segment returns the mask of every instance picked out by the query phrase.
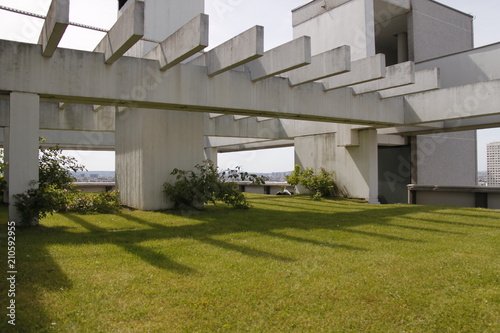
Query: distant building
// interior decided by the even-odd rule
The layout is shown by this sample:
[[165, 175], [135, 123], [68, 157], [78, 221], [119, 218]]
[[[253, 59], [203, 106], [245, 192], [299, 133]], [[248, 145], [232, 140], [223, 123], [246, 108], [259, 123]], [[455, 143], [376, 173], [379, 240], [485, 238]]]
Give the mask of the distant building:
[[487, 145], [487, 162], [488, 182], [488, 186], [500, 186], [500, 142], [494, 142], [496, 143], [491, 143]]

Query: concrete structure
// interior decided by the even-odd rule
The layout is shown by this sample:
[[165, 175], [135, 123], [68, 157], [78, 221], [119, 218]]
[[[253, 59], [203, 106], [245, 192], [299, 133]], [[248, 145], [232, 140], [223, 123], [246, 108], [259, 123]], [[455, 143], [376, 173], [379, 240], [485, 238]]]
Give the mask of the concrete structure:
[[500, 187], [500, 142], [494, 142], [496, 143], [491, 143], [487, 145], [487, 164], [488, 182], [488, 186], [496, 187], [494, 186]]
[[[188, 169], [208, 157], [215, 159], [217, 152], [295, 146], [296, 163], [306, 167], [335, 171], [339, 183], [351, 196], [363, 198], [372, 203], [406, 201], [407, 185], [475, 185], [475, 132], [456, 132], [498, 126], [500, 122], [500, 73], [497, 66], [500, 43], [473, 50], [472, 17], [430, 0], [314, 0], [293, 11], [294, 40], [268, 51], [264, 51], [263, 28], [256, 26], [205, 52], [209, 28], [203, 0], [136, 0], [120, 1], [117, 22], [93, 52], [56, 48], [64, 29], [67, 0], [56, 0], [50, 8], [39, 46], [0, 39], [0, 125], [9, 164], [7, 176], [11, 196], [27, 189], [31, 180], [36, 180], [36, 149], [40, 133], [61, 147], [76, 148], [115, 149], [117, 183], [124, 204], [140, 209], [151, 210], [169, 208], [162, 195], [162, 185], [174, 168]], [[10, 219], [17, 219], [16, 210], [10, 209]], [[449, 168], [459, 162], [462, 168]]]
[[409, 195], [409, 204], [430, 205], [442, 205], [460, 207], [474, 207], [481, 208], [500, 209], [500, 187], [460, 186], [436, 186], [408, 185]]

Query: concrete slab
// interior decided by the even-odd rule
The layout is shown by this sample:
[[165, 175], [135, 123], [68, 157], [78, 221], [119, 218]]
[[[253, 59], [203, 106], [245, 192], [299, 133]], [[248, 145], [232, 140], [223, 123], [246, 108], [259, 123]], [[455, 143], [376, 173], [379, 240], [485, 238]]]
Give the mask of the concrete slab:
[[265, 52], [263, 56], [246, 64], [245, 67], [250, 73], [252, 82], [256, 82], [306, 65], [311, 64], [311, 38], [307, 36], [303, 36], [292, 41]]
[[106, 35], [93, 51], [103, 53], [105, 54], [105, 64], [112, 64], [118, 60], [122, 56], [144, 36], [145, 27], [144, 24], [144, 17], [145, 3], [141, 1], [135, 0], [124, 12]]
[[286, 74], [288, 77], [290, 82], [290, 86], [295, 86], [319, 80], [347, 72], [351, 71], [351, 53], [350, 46], [344, 46], [328, 51], [312, 57], [311, 64], [307, 66], [294, 70]]
[[410, 85], [415, 83], [415, 77], [414, 62], [411, 61], [387, 67], [386, 70], [386, 76], [382, 79], [353, 86], [352, 87], [353, 91], [355, 95], [370, 93], [402, 86]]
[[160, 70], [165, 71], [187, 59], [206, 48], [209, 43], [209, 19], [208, 15], [200, 14], [193, 19], [178, 30], [161, 43], [146, 56], [147, 58], [156, 59], [160, 62]]
[[49, 8], [39, 39], [38, 43], [42, 45], [42, 54], [46, 57], [51, 57], [57, 48], [69, 24], [69, 18], [70, 0], [53, 0]]
[[439, 68], [428, 69], [430, 70], [417, 71], [415, 74], [415, 83], [411, 85], [404, 86], [379, 92], [381, 99], [389, 98], [417, 93], [439, 89], [441, 88], [440, 79], [440, 72]]
[[357, 84], [367, 82], [384, 78], [386, 74], [385, 55], [379, 54], [374, 56], [354, 61], [351, 65], [351, 71], [347, 73], [339, 75], [323, 80], [324, 90], [327, 91], [343, 88]]

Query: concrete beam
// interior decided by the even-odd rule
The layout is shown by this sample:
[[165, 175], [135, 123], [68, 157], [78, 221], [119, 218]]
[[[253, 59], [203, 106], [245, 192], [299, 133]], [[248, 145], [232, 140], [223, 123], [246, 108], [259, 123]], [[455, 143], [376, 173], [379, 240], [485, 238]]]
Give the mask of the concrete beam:
[[441, 88], [440, 79], [440, 71], [438, 68], [428, 69], [430, 70], [417, 71], [415, 74], [415, 84], [400, 87], [378, 92], [382, 99], [395, 97], [408, 95], [427, 91], [436, 90]]
[[323, 80], [324, 90], [328, 91], [336, 89], [343, 88], [354, 85], [384, 78], [386, 74], [385, 55], [379, 54], [374, 56], [362, 59], [352, 62], [350, 72], [342, 74]]
[[42, 55], [46, 57], [52, 57], [60, 42], [69, 24], [69, 20], [70, 0], [52, 0], [51, 4], [40, 35], [38, 43], [42, 45]]
[[407, 62], [387, 67], [386, 70], [386, 76], [382, 79], [353, 86], [352, 87], [355, 95], [370, 93], [393, 88], [413, 84], [415, 83], [415, 75], [414, 62]]
[[233, 117], [235, 121], [239, 121], [238, 120], [250, 118], [252, 116], [250, 116], [234, 115]]
[[384, 135], [378, 134], [377, 136], [378, 146], [403, 146], [408, 144], [408, 138], [403, 136], [395, 135]]
[[266, 142], [270, 140], [266, 139], [247, 138], [225, 137], [218, 137], [206, 136], [205, 139], [205, 148], [217, 148], [221, 147], [239, 145], [260, 142]]
[[264, 53], [262, 57], [245, 64], [246, 69], [250, 72], [252, 82], [256, 82], [306, 65], [311, 64], [311, 38], [308, 36], [304, 36], [277, 47]]
[[405, 101], [405, 122], [407, 125], [431, 122], [456, 120], [454, 126], [460, 127], [462, 119], [500, 114], [500, 79], [488, 82], [484, 82], [434, 91], [427, 92], [411, 95], [404, 97]]
[[93, 110], [94, 112], [98, 112], [105, 108], [107, 106], [99, 105], [93, 105]]
[[358, 129], [354, 129], [351, 125], [339, 125], [337, 131], [337, 140], [336, 138], [337, 147], [359, 147], [359, 131]]
[[290, 86], [295, 86], [319, 80], [347, 72], [351, 71], [351, 55], [350, 46], [341, 46], [341, 47], [328, 51], [312, 57], [311, 64], [302, 68], [297, 69], [287, 73], [290, 82]]
[[[421, 125], [415, 126], [409, 126], [390, 128], [380, 129], [379, 134], [386, 134], [390, 135], [397, 134], [405, 136], [410, 136], [430, 134], [475, 130], [496, 128], [500, 127], [500, 114], [495, 115], [486, 116], [439, 122], [430, 124], [436, 124], [435, 127], [426, 127]], [[436, 125], [441, 124], [440, 128]]]
[[218, 148], [218, 152], [223, 153], [235, 152], [251, 150], [258, 150], [275, 148], [294, 147], [294, 139], [290, 140], [273, 140], [262, 142], [247, 143], [243, 144], [228, 146]]
[[100, 105], [111, 105], [121, 107], [131, 106], [139, 108], [233, 114], [253, 116], [336, 122], [357, 124], [393, 126], [403, 124], [403, 97], [381, 100], [373, 94], [354, 96], [347, 90], [339, 90], [325, 94], [321, 83], [313, 83], [291, 88], [287, 79], [272, 77], [258, 84], [252, 83], [248, 72], [231, 71], [215, 77], [207, 77], [207, 68], [186, 64], [180, 64], [165, 72], [158, 71], [158, 61], [143, 58], [123, 57], [111, 67], [103, 63], [101, 54], [60, 48], [48, 62], [40, 55], [41, 47], [36, 45], [0, 40], [0, 91], [17, 91], [37, 92], [43, 100]]
[[122, 56], [144, 36], [145, 27], [144, 23], [144, 10], [145, 4], [143, 1], [133, 0], [133, 2], [118, 19], [118, 20], [97, 46], [94, 51], [97, 52], [104, 53], [106, 64], [112, 64], [118, 60]]
[[182, 27], [157, 46], [146, 56], [147, 58], [156, 59], [160, 62], [160, 70], [165, 71], [187, 59], [206, 48], [209, 43], [209, 19], [208, 15], [200, 14]]
[[205, 61], [208, 68], [208, 76], [213, 77], [240, 66], [264, 55], [264, 27], [260, 26], [255, 26], [230, 40], [204, 54]]

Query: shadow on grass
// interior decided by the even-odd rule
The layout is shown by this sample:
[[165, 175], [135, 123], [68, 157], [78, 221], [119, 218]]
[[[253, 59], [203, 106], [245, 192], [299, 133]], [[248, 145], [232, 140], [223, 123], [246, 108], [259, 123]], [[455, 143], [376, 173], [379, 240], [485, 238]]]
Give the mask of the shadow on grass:
[[[180, 214], [175, 212], [157, 212], [167, 220], [173, 217], [186, 220], [186, 224], [173, 226], [149, 221], [135, 216], [133, 212], [121, 212], [116, 215], [122, 219], [147, 228], [117, 230], [104, 228], [80, 215], [67, 213], [62, 215], [89, 232], [75, 233], [66, 227], [41, 227], [19, 231], [20, 237], [26, 245], [26, 251], [35, 254], [38, 260], [29, 260], [23, 267], [24, 274], [19, 276], [23, 290], [18, 297], [26, 308], [18, 319], [26, 318], [25, 322], [39, 326], [26, 328], [25, 331], [39, 331], [50, 326], [50, 315], [45, 312], [43, 303], [38, 296], [41, 290], [57, 291], [72, 288], [72, 283], [49, 252], [48, 247], [54, 245], [84, 245], [113, 244], [121, 248], [152, 266], [181, 275], [199, 275], [197, 270], [177, 262], [167, 256], [141, 244], [148, 241], [180, 238], [191, 239], [226, 250], [237, 252], [250, 257], [283, 262], [292, 262], [296, 259], [246, 245], [236, 244], [217, 238], [224, 235], [251, 232], [287, 241], [345, 251], [369, 251], [368, 249], [336, 243], [330, 239], [320, 240], [289, 234], [291, 230], [307, 231], [318, 230], [340, 231], [388, 241], [413, 243], [426, 241], [421, 239], [404, 237], [361, 230], [357, 227], [367, 224], [385, 225], [424, 232], [458, 234], [453, 231], [407, 226], [393, 222], [394, 218], [414, 213], [433, 212], [442, 208], [438, 207], [379, 206], [345, 205], [343, 201], [325, 200], [317, 204], [311, 201], [311, 205], [300, 199], [291, 200], [295, 210], [289, 209], [291, 204], [274, 197], [254, 198], [257, 207], [244, 211], [215, 207], [199, 213]], [[477, 226], [476, 224], [446, 221], [434, 221], [425, 219], [408, 217], [408, 220], [416, 220], [454, 225]], [[337, 212], [328, 211], [328, 205], [333, 205], [339, 208]]]
[[[51, 325], [51, 315], [46, 311], [46, 307], [42, 300], [42, 294], [47, 291], [54, 292], [60, 292], [64, 290], [70, 290], [73, 286], [71, 281], [57, 263], [49, 251], [44, 240], [51, 236], [53, 229], [42, 226], [30, 229], [16, 229], [16, 288], [15, 292], [16, 310], [16, 325], [12, 326], [7, 323], [8, 318], [3, 313], [4, 317], [0, 322], [0, 332], [46, 332]], [[6, 279], [2, 278], [2, 282], [0, 285], [1, 302], [2, 309], [6, 309], [7, 305], [7, 291], [5, 283]]]

